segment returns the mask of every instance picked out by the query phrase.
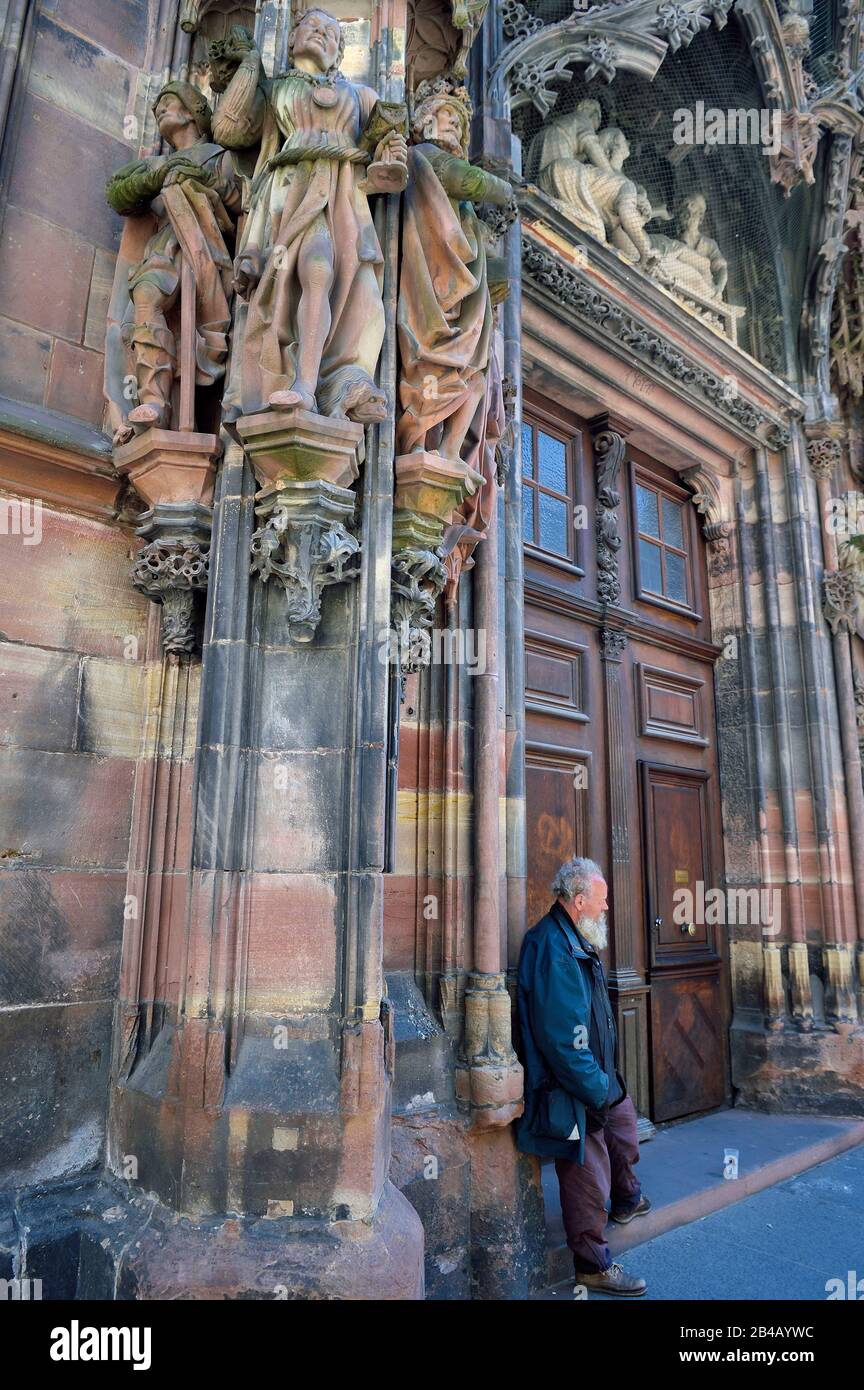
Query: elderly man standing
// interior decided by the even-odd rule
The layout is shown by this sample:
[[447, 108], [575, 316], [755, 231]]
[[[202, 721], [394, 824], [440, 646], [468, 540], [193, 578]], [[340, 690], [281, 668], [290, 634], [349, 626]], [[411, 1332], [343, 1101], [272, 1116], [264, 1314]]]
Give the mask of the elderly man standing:
[[567, 1242], [573, 1256], [577, 1283], [607, 1294], [636, 1297], [646, 1293], [646, 1280], [631, 1275], [612, 1262], [604, 1234], [611, 1197], [611, 1219], [623, 1225], [651, 1209], [633, 1170], [639, 1156], [635, 1109], [617, 1066], [617, 1038], [604, 970], [598, 953], [607, 945], [607, 885], [596, 862], [574, 857], [561, 867], [551, 887], [556, 899], [548, 914], [525, 935], [517, 975], [522, 1064], [525, 1070], [525, 1111], [516, 1131], [521, 1151], [555, 1159]]

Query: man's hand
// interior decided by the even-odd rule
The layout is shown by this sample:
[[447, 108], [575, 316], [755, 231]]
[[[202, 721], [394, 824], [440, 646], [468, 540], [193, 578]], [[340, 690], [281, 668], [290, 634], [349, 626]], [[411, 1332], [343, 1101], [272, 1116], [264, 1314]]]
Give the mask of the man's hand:
[[264, 258], [262, 252], [256, 248], [249, 247], [236, 260], [234, 266], [234, 288], [241, 298], [248, 299], [254, 291], [261, 277], [264, 267]]
[[195, 181], [205, 187], [211, 187], [215, 181], [213, 175], [194, 162], [188, 161], [173, 163], [168, 170], [163, 181], [163, 188], [179, 185], [190, 180]]
[[373, 156], [375, 162], [407, 164], [408, 147], [406, 139], [398, 130], [392, 130], [378, 143]]

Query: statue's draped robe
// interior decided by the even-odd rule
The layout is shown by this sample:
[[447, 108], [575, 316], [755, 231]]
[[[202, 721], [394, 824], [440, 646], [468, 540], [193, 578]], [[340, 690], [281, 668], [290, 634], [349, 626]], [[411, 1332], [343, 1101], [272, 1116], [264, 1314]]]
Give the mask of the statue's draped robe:
[[[212, 189], [188, 180], [163, 189], [151, 210], [158, 226], [146, 245], [140, 260], [129, 267], [128, 276], [118, 278], [109, 311], [106, 344], [105, 385], [114, 429], [121, 426], [135, 403], [124, 390], [127, 377], [135, 374], [135, 349], [144, 350], [145, 359], [152, 357], [157, 370], [176, 371], [177, 335], [168, 330], [135, 324], [132, 292], [143, 283], [153, 284], [173, 305], [178, 306], [183, 257], [192, 269], [195, 288], [196, 358], [196, 385], [210, 385], [221, 379], [225, 372], [230, 322], [232, 259], [229, 249], [234, 226], [231, 214], [239, 211], [240, 194], [231, 154], [218, 145], [200, 142], [183, 153], [217, 179]], [[161, 157], [153, 157], [147, 164], [161, 163]]]
[[[297, 315], [301, 292], [298, 271], [298, 257], [314, 238], [326, 244], [334, 267], [329, 297], [331, 320], [323, 352], [316, 397], [320, 413], [339, 416], [345, 394], [357, 383], [372, 383], [384, 335], [384, 312], [382, 294], [383, 258], [363, 186], [364, 162], [358, 162], [360, 137], [378, 98], [372, 89], [338, 78], [332, 83], [338, 99], [332, 108], [315, 104], [312, 85], [291, 72], [271, 82], [261, 132], [262, 143], [252, 187], [251, 206], [238, 256], [245, 250], [269, 251], [264, 271], [245, 312], [238, 319], [231, 382], [225, 400], [227, 419], [265, 409], [271, 394], [294, 386], [299, 335]], [[296, 161], [271, 165], [272, 157]], [[313, 158], [315, 148], [327, 151]]]
[[539, 187], [550, 196], [564, 204], [573, 220], [581, 228], [601, 241], [605, 241], [614, 221], [613, 207], [623, 186], [629, 182], [623, 173], [603, 170], [591, 163], [585, 145], [585, 138], [595, 135], [589, 121], [571, 117], [557, 120], [538, 133], [530, 153], [530, 167]]
[[478, 220], [469, 198], [505, 203], [501, 181], [430, 143], [414, 145], [409, 152], [409, 181], [404, 203], [402, 260], [398, 312], [398, 331], [401, 361], [399, 394], [402, 413], [397, 426], [397, 449], [400, 454], [424, 444], [428, 431], [451, 416], [470, 396], [482, 402], [492, 328], [492, 314], [486, 275], [486, 256]]

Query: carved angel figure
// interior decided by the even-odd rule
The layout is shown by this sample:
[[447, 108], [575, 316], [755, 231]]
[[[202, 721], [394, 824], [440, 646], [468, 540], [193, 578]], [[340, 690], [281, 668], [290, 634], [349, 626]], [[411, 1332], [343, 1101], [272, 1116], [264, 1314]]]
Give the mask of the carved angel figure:
[[[399, 391], [401, 413], [397, 425], [397, 450], [400, 454], [430, 448], [447, 458], [459, 459], [474, 419], [485, 400], [493, 322], [484, 239], [473, 201], [508, 207], [513, 197], [509, 183], [469, 163], [465, 158], [471, 110], [467, 92], [448, 78], [421, 83], [416, 92], [403, 223], [403, 248], [397, 321], [401, 361]], [[483, 441], [478, 434], [475, 453]]]
[[[161, 136], [173, 147], [174, 154], [132, 161], [110, 177], [105, 194], [114, 211], [129, 217], [150, 213], [156, 218], [156, 230], [147, 243], [141, 260], [129, 269], [128, 284], [116, 287], [106, 345], [106, 386], [116, 446], [129, 441], [136, 428], [170, 427], [173, 383], [177, 372], [179, 300], [183, 260], [192, 269], [195, 299], [195, 381], [201, 385], [211, 384], [224, 375], [230, 315], [232, 260], [230, 248], [242, 198], [231, 154], [210, 140], [212, 111], [198, 88], [179, 80], [164, 86], [153, 107]], [[138, 405], [130, 401], [126, 386], [131, 366], [137, 381]]]
[[[249, 304], [236, 331], [231, 383], [225, 397], [226, 419], [271, 408], [296, 407], [366, 423], [385, 418], [386, 398], [373, 379], [385, 329], [381, 288], [383, 259], [366, 195], [404, 185], [405, 112], [380, 102], [374, 90], [347, 80], [338, 70], [345, 42], [338, 20], [321, 9], [309, 9], [298, 20], [289, 39], [290, 69], [270, 82], [264, 77], [258, 50], [248, 45], [213, 118], [215, 134], [229, 149], [244, 149], [262, 142], [252, 185], [251, 204], [236, 262], [236, 285]], [[398, 173], [401, 165], [402, 181], [386, 181], [387, 170]]]

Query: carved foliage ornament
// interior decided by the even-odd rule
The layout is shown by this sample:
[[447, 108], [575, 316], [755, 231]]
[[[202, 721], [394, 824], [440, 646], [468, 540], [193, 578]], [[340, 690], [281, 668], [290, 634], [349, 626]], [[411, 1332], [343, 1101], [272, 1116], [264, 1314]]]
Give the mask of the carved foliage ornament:
[[856, 632], [861, 592], [861, 582], [858, 573], [852, 568], [825, 571], [824, 577], [824, 610], [826, 619], [834, 635], [844, 631], [852, 633]]
[[618, 529], [617, 508], [620, 502], [620, 495], [616, 489], [617, 477], [625, 452], [625, 442], [623, 436], [608, 428], [601, 428], [593, 437], [596, 477], [595, 535], [596, 539], [598, 576], [597, 583], [598, 600], [607, 604], [618, 604], [622, 595], [618, 571], [618, 555], [622, 542]]
[[187, 538], [156, 540], [143, 547], [136, 557], [132, 569], [132, 582], [137, 589], [162, 604], [162, 633], [164, 653], [176, 655], [192, 653], [195, 645], [194, 591], [206, 589], [208, 580], [209, 550]]
[[522, 242], [523, 269], [527, 277], [584, 320], [616, 339], [631, 351], [664, 371], [675, 381], [700, 394], [724, 414], [730, 416], [751, 433], [768, 423], [768, 417], [738, 396], [731, 398], [724, 380], [695, 365], [663, 337], [640, 324], [583, 279], [576, 268], [564, 265], [554, 254], [541, 247], [531, 238], [523, 237]]
[[841, 447], [840, 440], [835, 438], [810, 439], [807, 444], [807, 454], [811, 470], [816, 478], [831, 479], [835, 466], [839, 465], [841, 458]]
[[251, 571], [265, 583], [273, 576], [283, 588], [287, 597], [289, 629], [293, 640], [310, 641], [320, 621], [322, 593], [325, 587], [354, 579], [359, 571], [360, 544], [341, 522], [331, 519], [297, 519], [288, 507], [277, 504], [251, 539], [252, 558]]

